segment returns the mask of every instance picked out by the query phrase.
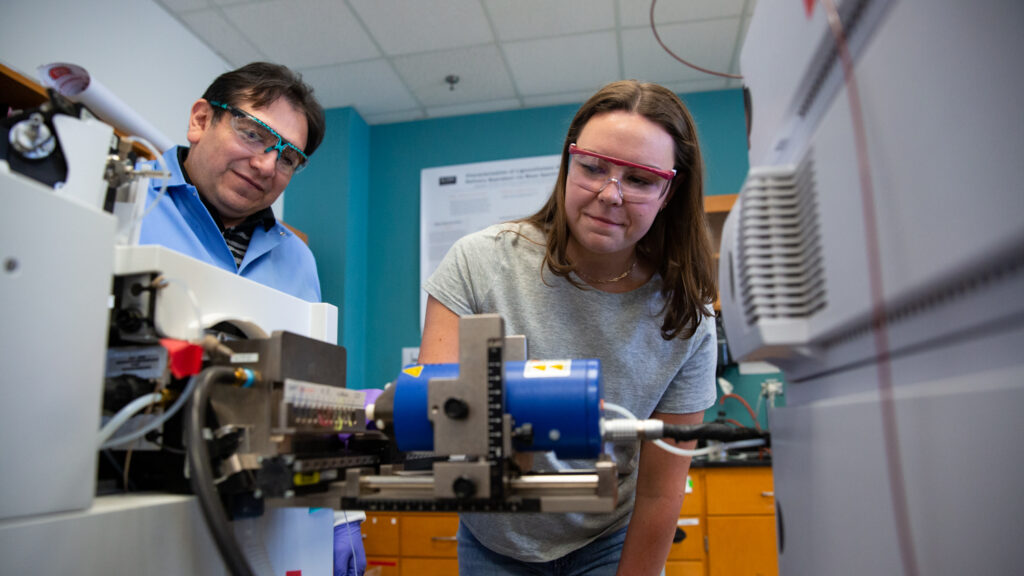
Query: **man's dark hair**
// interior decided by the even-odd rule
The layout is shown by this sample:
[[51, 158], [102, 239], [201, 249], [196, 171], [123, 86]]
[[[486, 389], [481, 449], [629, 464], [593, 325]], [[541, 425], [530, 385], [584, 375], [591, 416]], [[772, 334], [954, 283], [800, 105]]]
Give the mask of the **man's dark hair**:
[[[299, 74], [282, 65], [264, 62], [253, 62], [235, 70], [222, 74], [207, 88], [202, 97], [209, 101], [218, 101], [235, 107], [244, 101], [256, 107], [267, 107], [282, 97], [305, 114], [307, 122], [307, 141], [304, 151], [308, 156], [312, 155], [322, 142], [326, 126], [324, 110], [313, 94], [313, 88], [303, 82]], [[215, 118], [225, 111], [214, 107]]]

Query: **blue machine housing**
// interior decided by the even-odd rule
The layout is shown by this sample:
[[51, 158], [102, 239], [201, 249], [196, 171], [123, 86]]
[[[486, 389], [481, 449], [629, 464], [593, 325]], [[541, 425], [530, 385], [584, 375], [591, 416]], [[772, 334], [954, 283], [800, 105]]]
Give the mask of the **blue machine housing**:
[[[600, 376], [600, 361], [596, 359], [580, 360], [509, 362], [504, 365], [505, 375], [504, 411], [512, 416], [514, 428], [530, 423], [533, 433], [532, 443], [516, 441], [514, 446], [517, 451], [553, 451], [560, 459], [596, 459], [601, 451], [600, 416], [601, 387]], [[434, 447], [433, 427], [428, 417], [428, 383], [433, 378], [456, 378], [459, 373], [459, 364], [413, 365], [404, 369], [395, 382], [394, 411], [394, 431], [397, 448], [402, 451], [432, 451]]]

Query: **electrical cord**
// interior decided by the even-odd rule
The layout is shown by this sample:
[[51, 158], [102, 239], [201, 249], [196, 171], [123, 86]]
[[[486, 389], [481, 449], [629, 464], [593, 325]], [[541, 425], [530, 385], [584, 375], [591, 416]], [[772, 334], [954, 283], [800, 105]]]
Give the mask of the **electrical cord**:
[[889, 485], [901, 563], [905, 576], [916, 576], [919, 572], [912, 532], [901, 453], [898, 440], [898, 429], [892, 379], [892, 370], [884, 301], [884, 293], [878, 232], [875, 212], [873, 180], [870, 166], [865, 125], [853, 61], [847, 42], [846, 33], [834, 0], [820, 0], [826, 12], [829, 29], [834, 37], [845, 84], [852, 125], [864, 217], [865, 235], [875, 351], [879, 359], [876, 363], [878, 376], [882, 427], [889, 478]]
[[351, 528], [347, 516], [347, 512], [344, 508], [342, 512], [345, 525], [345, 530], [347, 534], [351, 552], [351, 556], [350, 558], [352, 566], [352, 574], [358, 574], [358, 561], [355, 550]]
[[734, 79], [743, 79], [743, 75], [737, 75], [713, 71], [699, 66], [689, 62], [683, 59], [677, 55], [664, 44], [659, 35], [656, 28], [654, 15], [655, 11], [656, 0], [652, 0], [650, 11], [650, 26], [656, 41], [671, 57], [685, 65], [696, 70], [707, 74]]
[[256, 576], [232, 532], [229, 520], [220, 501], [219, 495], [215, 487], [209, 452], [204, 435], [206, 411], [212, 385], [219, 382], [232, 382], [236, 380], [236, 371], [230, 367], [214, 366], [205, 369], [195, 377], [196, 383], [192, 392], [191, 404], [186, 421], [187, 459], [190, 470], [189, 478], [192, 489], [196, 495], [204, 517], [224, 562], [233, 576]]
[[723, 423], [709, 422], [690, 426], [664, 424], [664, 437], [678, 441], [711, 440], [727, 442], [743, 441], [757, 439], [766, 440], [769, 436], [764, 432], [746, 427], [737, 428]]

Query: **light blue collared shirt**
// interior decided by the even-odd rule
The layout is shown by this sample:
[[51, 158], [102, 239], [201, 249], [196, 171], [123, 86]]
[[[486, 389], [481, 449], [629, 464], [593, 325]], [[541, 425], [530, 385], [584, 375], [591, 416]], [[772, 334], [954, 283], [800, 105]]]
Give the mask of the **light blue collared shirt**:
[[[237, 266], [230, 250], [214, 218], [202, 201], [196, 188], [185, 181], [178, 159], [178, 147], [172, 147], [163, 156], [172, 175], [167, 184], [166, 194], [143, 221], [139, 244], [155, 244], [163, 246], [310, 302], [321, 302], [320, 285], [315, 261], [312, 253], [303, 241], [278, 221], [267, 230], [262, 224], [256, 226], [241, 265]], [[160, 190], [161, 182], [154, 179], [148, 191], [147, 207], [155, 200]]]

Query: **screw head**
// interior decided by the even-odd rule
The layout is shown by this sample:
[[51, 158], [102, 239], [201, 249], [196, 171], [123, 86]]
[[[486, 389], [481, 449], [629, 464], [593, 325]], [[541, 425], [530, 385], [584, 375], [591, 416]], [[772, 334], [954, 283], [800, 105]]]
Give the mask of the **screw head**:
[[464, 400], [457, 398], [449, 398], [445, 401], [444, 408], [445, 414], [450, 418], [456, 420], [461, 420], [467, 418], [469, 411], [469, 406]]
[[472, 498], [476, 493], [476, 489], [475, 482], [469, 478], [462, 476], [460, 476], [453, 481], [452, 489], [456, 497], [460, 499], [465, 499]]

